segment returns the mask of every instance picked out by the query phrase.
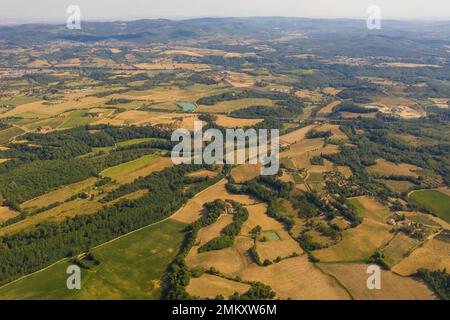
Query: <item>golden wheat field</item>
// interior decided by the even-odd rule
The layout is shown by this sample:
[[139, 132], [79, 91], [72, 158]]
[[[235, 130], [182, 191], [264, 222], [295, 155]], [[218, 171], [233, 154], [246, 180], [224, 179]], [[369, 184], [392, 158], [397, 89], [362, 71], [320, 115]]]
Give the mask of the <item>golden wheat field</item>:
[[424, 283], [414, 279], [399, 276], [389, 271], [381, 270], [381, 289], [369, 290], [367, 287], [367, 280], [369, 276], [367, 269], [368, 265], [360, 263], [353, 264], [345, 263], [319, 263], [321, 269], [337, 278], [350, 292], [355, 299], [360, 300], [428, 300], [436, 298], [430, 289]]
[[223, 297], [227, 298], [235, 292], [242, 293], [246, 292], [250, 287], [250, 285], [243, 283], [226, 279], [215, 275], [204, 274], [197, 278], [191, 277], [189, 284], [186, 289], [189, 294], [193, 296], [197, 296], [201, 298], [213, 298], [218, 295], [222, 295]]
[[435, 239], [431, 239], [423, 245], [412, 252], [409, 256], [393, 267], [393, 271], [401, 275], [412, 275], [420, 268], [426, 268], [432, 270], [450, 269], [450, 243]]
[[243, 279], [251, 281], [260, 281], [271, 286], [276, 293], [278, 298], [285, 299], [289, 298], [293, 299], [302, 300], [341, 299], [345, 300], [350, 298], [347, 292], [331, 277], [324, 274], [310, 263], [306, 255], [302, 256], [286, 259], [266, 267], [261, 267], [253, 265], [245, 269], [240, 275]]

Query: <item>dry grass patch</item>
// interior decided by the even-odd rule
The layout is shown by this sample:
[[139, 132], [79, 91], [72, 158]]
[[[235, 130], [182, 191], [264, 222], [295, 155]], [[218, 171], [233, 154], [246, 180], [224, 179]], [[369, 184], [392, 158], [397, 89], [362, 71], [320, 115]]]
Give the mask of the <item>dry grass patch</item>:
[[276, 230], [283, 230], [283, 225], [274, 219], [266, 215], [267, 209], [267, 204], [263, 203], [259, 203], [261, 204], [250, 205], [246, 207], [249, 213], [248, 221], [245, 221], [242, 227], [241, 232], [242, 235], [248, 235], [252, 229], [257, 226], [261, 227], [263, 231]]
[[418, 178], [418, 174], [415, 172], [422, 169], [413, 165], [401, 163], [402, 164], [396, 164], [391, 162], [384, 159], [376, 159], [376, 164], [371, 166], [367, 167], [367, 170], [371, 173], [386, 177], [390, 176], [391, 174], [399, 176], [408, 176]]
[[435, 239], [431, 239], [422, 246], [412, 252], [409, 256], [393, 267], [393, 271], [401, 275], [410, 275], [415, 273], [420, 268], [426, 268], [432, 270], [442, 269], [446, 268], [448, 271], [450, 268], [450, 243]]
[[256, 247], [261, 260], [263, 261], [267, 259], [271, 261], [275, 260], [278, 257], [284, 258], [289, 256], [294, 253], [299, 254], [303, 252], [296, 241], [288, 236], [285, 240], [274, 240], [262, 242], [257, 242]]
[[385, 219], [390, 215], [389, 210], [374, 200], [366, 197], [353, 198], [351, 201], [357, 208], [359, 213], [364, 216], [363, 222], [355, 228], [346, 229], [343, 233], [343, 239], [335, 245], [328, 248], [315, 251], [314, 255], [322, 261], [332, 262], [345, 261], [365, 261], [378, 249], [386, 245], [393, 236], [390, 232], [391, 227], [385, 223]]
[[76, 200], [64, 203], [59, 206], [35, 215], [26, 218], [26, 219], [0, 229], [0, 236], [3, 236], [7, 234], [12, 234], [32, 227], [45, 221], [54, 222], [59, 222], [69, 217], [73, 217], [79, 215], [86, 215], [95, 213], [104, 205], [99, 202], [85, 199], [76, 199]]
[[224, 80], [236, 88], [245, 88], [250, 87], [254, 85], [256, 81], [254, 77], [245, 73], [230, 72], [226, 72], [224, 78]]
[[345, 119], [365, 118], [373, 119], [376, 117], [377, 113], [377, 112], [361, 114], [361, 113], [342, 112], [340, 112], [340, 116]]
[[353, 297], [358, 300], [426, 300], [435, 299], [433, 292], [422, 282], [411, 278], [407, 278], [399, 276], [389, 271], [381, 270], [381, 290], [369, 290], [367, 287], [367, 265], [363, 264], [329, 263], [322, 263], [318, 265], [326, 272], [334, 276], [351, 292]]
[[[389, 209], [381, 203], [375, 199], [367, 196], [361, 196], [352, 200], [356, 200], [363, 208], [358, 212], [366, 219], [370, 219], [378, 222], [385, 223], [387, 219], [392, 215]], [[358, 206], [357, 204], [357, 209], [359, 209]]]
[[210, 66], [206, 64], [183, 63], [174, 62], [170, 59], [159, 59], [153, 63], [141, 63], [133, 65], [135, 67], [139, 69], [150, 70], [169, 70], [184, 69], [196, 71], [210, 71]]
[[66, 94], [65, 97], [66, 101], [53, 105], [45, 105], [43, 101], [37, 101], [25, 104], [20, 105], [0, 115], [0, 118], [2, 118], [23, 115], [29, 115], [34, 117], [45, 118], [52, 116], [58, 115], [70, 110], [79, 109], [84, 109], [90, 106], [101, 103], [107, 101], [103, 98], [91, 97], [84, 97], [80, 94]]
[[338, 172], [339, 172], [347, 178], [351, 177], [353, 173], [352, 172], [350, 168], [346, 166], [337, 166], [337, 168]]
[[321, 125], [315, 128], [316, 131], [323, 132], [330, 131], [332, 134], [333, 135], [329, 138], [332, 138], [336, 140], [348, 140], [348, 139], [347, 135], [340, 130], [340, 126], [339, 125], [327, 124], [323, 124], [325, 125]]
[[246, 195], [237, 195], [231, 194], [226, 190], [225, 186], [227, 182], [224, 178], [217, 183], [194, 196], [193, 198], [189, 199], [185, 206], [183, 207], [172, 216], [172, 219], [183, 222], [187, 223], [191, 223], [197, 220], [201, 217], [203, 210], [203, 205], [206, 203], [211, 202], [217, 199], [230, 199], [234, 200], [243, 204], [252, 204], [257, 201]]
[[334, 96], [341, 92], [342, 91], [341, 89], [337, 89], [332, 87], [327, 87], [322, 90], [325, 94], [333, 95]]
[[201, 246], [211, 240], [219, 236], [220, 236], [221, 230], [233, 221], [233, 216], [229, 214], [221, 214], [216, 222], [210, 225], [199, 230], [197, 237], [197, 242], [199, 246]]
[[198, 109], [200, 112], [213, 113], [228, 113], [235, 110], [246, 108], [252, 106], [258, 105], [262, 106], [273, 107], [275, 106], [273, 100], [262, 98], [246, 98], [242, 99], [228, 101], [224, 101], [217, 103], [213, 105], [199, 105]]
[[193, 178], [205, 178], [203, 177], [213, 178], [217, 176], [219, 174], [216, 172], [212, 171], [204, 169], [205, 170], [200, 170], [193, 172], [188, 173], [187, 176]]
[[56, 190], [35, 198], [24, 202], [20, 207], [24, 209], [35, 210], [56, 202], [61, 202], [87, 189], [92, 187], [98, 179], [93, 177], [82, 181], [68, 185], [62, 187]]
[[0, 206], [0, 223], [2, 223], [6, 221], [19, 215], [20, 213], [17, 211], [12, 210], [8, 207], [6, 207]]
[[240, 183], [253, 179], [260, 175], [261, 165], [259, 164], [244, 164], [236, 167], [231, 170], [231, 175], [235, 181], [235, 182]]
[[161, 53], [168, 55], [181, 55], [193, 57], [200, 57], [204, 56], [198, 53], [186, 50], [167, 50]]
[[389, 63], [381, 63], [380, 66], [384, 67], [403, 68], [426, 68], [424, 67], [433, 68], [441, 68], [441, 66], [433, 64], [424, 64], [408, 63], [396, 62], [393, 62]]
[[149, 192], [149, 190], [147, 189], [142, 189], [144, 190], [139, 190], [123, 196], [116, 199], [112, 201], [108, 202], [108, 205], [112, 205], [122, 200], [135, 200], [142, 197], [143, 196]]
[[419, 241], [411, 238], [402, 233], [398, 233], [390, 243], [383, 250], [384, 255], [385, 253], [386, 260], [391, 266], [395, 265], [401, 261], [410, 254], [413, 249], [419, 244]]
[[393, 191], [401, 193], [410, 190], [414, 185], [414, 184], [408, 181], [387, 180], [386, 180], [384, 180], [384, 183]]
[[286, 259], [266, 267], [260, 267], [256, 265], [252, 265], [244, 270], [240, 275], [243, 279], [251, 281], [260, 281], [271, 286], [276, 293], [278, 298], [285, 299], [289, 298], [297, 300], [310, 300], [333, 299], [342, 300], [350, 298], [346, 291], [332, 278], [324, 274], [310, 263], [305, 255], [302, 256]]
[[195, 278], [191, 277], [189, 284], [186, 289], [189, 294], [193, 296], [197, 296], [201, 298], [213, 298], [218, 295], [222, 295], [226, 298], [236, 292], [241, 293], [247, 292], [250, 287], [250, 285], [226, 279], [216, 276], [207, 274], [203, 274], [200, 278]]
[[304, 140], [306, 135], [311, 129], [315, 128], [315, 125], [311, 125], [304, 127], [291, 132], [280, 137], [280, 141], [281, 143], [285, 143], [292, 144], [299, 141]]
[[234, 246], [225, 249], [209, 251], [201, 253], [198, 253], [198, 246], [193, 247], [185, 259], [187, 266], [191, 268], [200, 267], [207, 269], [213, 267], [223, 273], [230, 275], [237, 275], [248, 267], [251, 263], [247, 253], [249, 249], [253, 246], [253, 239], [246, 236], [236, 236]]
[[[130, 110], [119, 114], [111, 120], [121, 123], [123, 125], [133, 124], [136, 125], [143, 125], [147, 124], [152, 125], [165, 125], [170, 126], [174, 128], [182, 128], [193, 131], [194, 127], [194, 122], [199, 121], [198, 116], [194, 114], [178, 113], [168, 113], [150, 112], [135, 110]], [[97, 121], [96, 124], [110, 122], [110, 119], [102, 119], [104, 120]]]
[[263, 119], [252, 119], [234, 118], [222, 115], [219, 115], [215, 123], [220, 126], [227, 128], [240, 128], [249, 126], [253, 126], [263, 121]]
[[333, 109], [341, 103], [341, 101], [337, 100], [332, 102], [323, 108], [317, 113], [322, 114], [328, 114], [333, 112]]

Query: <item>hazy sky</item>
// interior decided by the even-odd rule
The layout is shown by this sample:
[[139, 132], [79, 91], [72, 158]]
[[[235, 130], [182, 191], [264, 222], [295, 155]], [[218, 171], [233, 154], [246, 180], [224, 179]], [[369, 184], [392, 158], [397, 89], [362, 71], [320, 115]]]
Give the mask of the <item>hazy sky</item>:
[[278, 16], [321, 17], [326, 18], [335, 17], [356, 18], [367, 19], [366, 8], [371, 5], [379, 5], [383, 18], [406, 19], [450, 19], [450, 0], [0, 0], [0, 24], [5, 22], [54, 21], [66, 21], [66, 8], [72, 4], [80, 6], [83, 19], [92, 20], [132, 19], [141, 18], [175, 18], [231, 16]]

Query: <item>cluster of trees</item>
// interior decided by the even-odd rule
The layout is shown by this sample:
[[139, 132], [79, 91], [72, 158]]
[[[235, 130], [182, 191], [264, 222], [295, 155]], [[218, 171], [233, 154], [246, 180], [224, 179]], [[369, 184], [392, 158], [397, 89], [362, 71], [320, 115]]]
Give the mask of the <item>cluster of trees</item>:
[[313, 129], [309, 131], [308, 131], [306, 135], [307, 140], [308, 139], [323, 138], [327, 139], [327, 138], [331, 137], [332, 134], [331, 131], [318, 131]]
[[111, 206], [100, 209], [95, 215], [81, 215], [67, 219], [57, 224], [40, 224], [35, 228], [19, 233], [0, 237], [0, 284], [6, 283], [18, 277], [38, 270], [62, 258], [73, 256], [86, 251], [95, 246], [166, 217], [177, 210], [186, 202], [188, 198], [184, 191], [186, 187], [185, 179], [186, 173], [198, 170], [198, 166], [181, 165], [150, 174], [148, 185], [151, 192], [135, 200], [123, 200]]
[[324, 164], [324, 160], [322, 156], [314, 156], [310, 158], [310, 163], [313, 165], [322, 165]]
[[441, 270], [432, 271], [427, 269], [422, 268], [417, 271], [417, 275], [424, 279], [439, 296], [444, 300], [450, 300], [450, 276], [445, 269], [441, 271]]
[[83, 180], [95, 174], [96, 171], [93, 165], [88, 164], [85, 160], [75, 159], [63, 160], [37, 161], [29, 163], [0, 175], [0, 192], [6, 200], [5, 204], [12, 207], [16, 207], [23, 202], [45, 193], [59, 186], [74, 183]]
[[204, 206], [206, 213], [200, 218], [187, 227], [185, 238], [177, 255], [177, 256], [168, 268], [165, 276], [163, 280], [163, 298], [173, 300], [182, 300], [191, 298], [186, 291], [186, 288], [190, 280], [190, 273], [185, 263], [184, 259], [195, 244], [198, 232], [202, 228], [212, 224], [216, 221], [226, 208], [224, 201], [219, 199], [212, 202], [204, 204]]
[[249, 290], [243, 294], [235, 293], [228, 298], [231, 300], [265, 300], [272, 299], [274, 298], [276, 294], [275, 293], [270, 286], [264, 284], [260, 282], [257, 282], [252, 284]]
[[209, 241], [203, 245], [198, 249], [198, 253], [214, 250], [218, 250], [232, 246], [234, 243], [235, 238], [239, 233], [241, 229], [243, 224], [248, 218], [248, 210], [237, 202], [232, 202], [233, 206], [233, 221], [228, 225], [224, 227], [221, 231], [221, 235]]
[[371, 256], [369, 258], [367, 261], [369, 263], [378, 265], [386, 270], [390, 270], [390, 268], [389, 264], [385, 261], [386, 258], [383, 252], [379, 250], [375, 250], [377, 251]]
[[302, 232], [296, 239], [302, 248], [304, 250], [307, 252], [317, 250], [322, 248], [324, 247], [320, 244], [316, 242], [314, 242], [313, 238], [309, 234]]
[[[80, 181], [92, 176], [96, 176], [106, 168], [136, 159], [144, 155], [153, 153], [155, 148], [168, 150], [172, 149], [172, 143], [165, 139], [169, 137], [170, 133], [151, 127], [115, 127], [99, 125], [101, 126], [89, 126], [41, 134], [30, 133], [23, 137], [30, 142], [31, 146], [27, 144], [11, 144], [9, 149], [0, 152], [0, 157], [12, 159], [0, 165], [0, 193], [6, 200], [7, 205], [15, 207], [22, 202], [45, 193], [60, 186]], [[137, 138], [155, 137], [159, 139], [132, 146], [120, 147], [108, 154], [90, 155], [83, 157], [77, 157], [92, 151], [93, 147], [113, 146], [117, 142]], [[135, 148], [133, 152], [128, 151]]]
[[333, 108], [333, 114], [335, 114], [341, 112], [347, 112], [363, 114], [377, 112], [379, 108], [367, 107], [368, 108], [359, 106], [354, 103], [349, 101], [346, 101], [341, 103], [337, 106]]

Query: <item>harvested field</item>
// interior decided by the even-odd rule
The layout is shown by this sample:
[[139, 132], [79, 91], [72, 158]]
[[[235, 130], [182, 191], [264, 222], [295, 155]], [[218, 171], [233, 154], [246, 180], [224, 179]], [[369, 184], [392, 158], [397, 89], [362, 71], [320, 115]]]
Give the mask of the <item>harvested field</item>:
[[333, 134], [332, 135], [330, 138], [337, 140], [348, 140], [348, 139], [347, 135], [342, 132], [339, 125], [328, 124], [324, 124], [316, 127], [315, 130], [319, 132], [324, 132], [329, 131]]
[[198, 246], [193, 247], [185, 259], [187, 266], [191, 268], [198, 267], [208, 268], [213, 267], [223, 273], [230, 275], [237, 275], [248, 267], [251, 262], [248, 256], [248, 251], [253, 245], [253, 239], [246, 236], [236, 236], [234, 246], [225, 249], [209, 251], [201, 253], [198, 253]]
[[425, 64], [407, 63], [397, 62], [393, 62], [391, 63], [382, 63], [379, 65], [383, 67], [402, 68], [441, 68], [441, 66], [433, 64]]
[[327, 114], [332, 113], [334, 108], [342, 102], [338, 100], [333, 102], [332, 102], [323, 108], [317, 113], [321, 114]]
[[263, 121], [263, 119], [252, 119], [234, 118], [222, 115], [219, 115], [215, 123], [220, 126], [227, 128], [241, 128], [249, 126], [253, 126]]
[[56, 202], [59, 201], [61, 202], [93, 186], [98, 179], [96, 178], [90, 178], [79, 182], [64, 186], [56, 190], [43, 195], [25, 202], [21, 206], [21, 208], [31, 210], [35, 210]]
[[261, 165], [259, 164], [244, 164], [236, 167], [231, 170], [231, 175], [235, 181], [235, 182], [240, 183], [250, 180], [260, 175]]
[[109, 123], [114, 124], [114, 120], [122, 125], [127, 124], [144, 125], [142, 124], [159, 125], [166, 125], [170, 126], [174, 128], [182, 128], [193, 131], [194, 127], [194, 122], [199, 121], [198, 116], [194, 114], [176, 113], [168, 113], [150, 112], [135, 110], [131, 110], [119, 114], [113, 119], [102, 119], [96, 122], [96, 124]]
[[153, 172], [160, 171], [166, 168], [170, 167], [174, 165], [171, 158], [165, 157], [160, 157], [153, 155], [147, 155], [142, 157], [135, 160], [118, 165], [107, 169], [101, 172], [101, 175], [105, 177], [109, 177], [121, 183], [127, 183], [131, 182], [140, 177], [147, 176]]
[[289, 298], [298, 300], [345, 299], [350, 298], [346, 291], [331, 277], [324, 274], [310, 263], [305, 255], [297, 257], [290, 258], [266, 267], [260, 267], [256, 265], [252, 265], [244, 270], [240, 275], [244, 280], [255, 281], [260, 281], [271, 286], [276, 293], [278, 298], [285, 299]]
[[293, 253], [300, 254], [304, 251], [299, 247], [299, 244], [288, 235], [285, 239], [275, 240], [271, 240], [263, 242], [257, 242], [256, 247], [261, 261], [267, 260], [272, 261], [278, 257], [282, 258], [287, 257], [293, 254]]
[[395, 265], [401, 261], [410, 254], [415, 247], [419, 244], [419, 241], [411, 238], [402, 233], [398, 233], [391, 242], [390, 242], [388, 246], [383, 249], [383, 254], [384, 252], [386, 258], [386, 262], [391, 266]]
[[450, 243], [435, 239], [431, 239], [422, 246], [412, 252], [409, 256], [393, 267], [393, 271], [401, 275], [412, 275], [420, 268], [426, 268], [431, 270], [444, 269], [450, 270]]
[[304, 140], [306, 135], [311, 129], [315, 128], [315, 125], [310, 125], [296, 130], [284, 135], [280, 136], [280, 141], [281, 143], [286, 142], [284, 143], [292, 144], [299, 141]]
[[73, 217], [77, 215], [86, 215], [95, 213], [104, 205], [98, 202], [85, 199], [78, 199], [64, 203], [59, 206], [32, 216], [27, 217], [26, 219], [7, 226], [0, 229], [0, 236], [16, 233], [36, 225], [45, 221], [54, 222], [59, 222], [69, 217]]
[[229, 214], [222, 214], [215, 223], [212, 224], [199, 230], [197, 237], [197, 242], [199, 246], [201, 246], [211, 240], [219, 236], [223, 228], [225, 227], [233, 221], [233, 216]]
[[195, 178], [201, 178], [205, 177], [212, 178], [216, 177], [218, 174], [218, 173], [213, 171], [207, 170], [200, 170], [198, 171], [192, 172], [187, 174], [188, 177]]
[[213, 298], [217, 296], [217, 295], [221, 295], [227, 298], [236, 292], [241, 293], [241, 294], [247, 291], [250, 287], [250, 285], [230, 280], [217, 276], [207, 274], [203, 274], [201, 277], [197, 278], [191, 277], [189, 284], [186, 289], [189, 294], [193, 296], [197, 296], [201, 298]]
[[226, 72], [224, 77], [225, 81], [232, 85], [233, 87], [238, 88], [245, 88], [253, 86], [256, 82], [254, 77], [245, 73], [230, 72]]
[[8, 207], [0, 206], [0, 223], [2, 223], [6, 221], [19, 215], [20, 213], [17, 211], [12, 210]]
[[392, 191], [399, 192], [399, 193], [406, 192], [411, 189], [414, 185], [414, 184], [408, 181], [387, 180], [386, 180], [384, 180], [384, 182]]
[[350, 199], [351, 203], [357, 207], [358, 213], [362, 215], [366, 219], [370, 219], [381, 223], [385, 223], [387, 219], [392, 215], [389, 209], [381, 203], [375, 199], [367, 196], [362, 196], [356, 198]]
[[275, 107], [273, 100], [261, 98], [247, 98], [245, 99], [241, 99], [229, 101], [225, 101], [217, 103], [213, 105], [199, 105], [198, 109], [200, 112], [213, 113], [228, 113], [232, 111], [245, 108], [256, 105], [272, 107]]
[[401, 163], [403, 164], [396, 164], [386, 160], [382, 159], [377, 159], [375, 165], [367, 167], [367, 170], [372, 173], [382, 176], [387, 177], [391, 175], [403, 176], [418, 177], [418, 175], [415, 171], [422, 169], [413, 165], [407, 164]]
[[381, 270], [381, 290], [369, 290], [367, 287], [367, 280], [369, 276], [367, 270], [368, 265], [364, 264], [332, 263], [320, 263], [319, 267], [328, 273], [336, 277], [351, 293], [354, 298], [358, 300], [425, 300], [436, 299], [432, 291], [428, 288], [426, 284], [412, 278], [407, 278], [399, 276], [389, 271]]
[[368, 197], [352, 198], [350, 202], [357, 207], [358, 213], [364, 217], [363, 223], [355, 228], [346, 229], [343, 233], [343, 239], [334, 246], [324, 249], [318, 250], [314, 252], [315, 256], [322, 261], [330, 262], [347, 261], [364, 261], [370, 257], [377, 249], [382, 247], [393, 237], [390, 232], [391, 226], [387, 225], [385, 219], [390, 215], [389, 210]]
[[0, 119], [1, 118], [24, 115], [24, 114], [33, 115], [33, 117], [48, 117], [58, 115], [64, 112], [76, 109], [83, 109], [88, 107], [105, 101], [105, 98], [89, 97], [83, 97], [79, 94], [73, 94], [72, 96], [66, 95], [66, 97], [71, 100], [65, 101], [61, 101], [61, 103], [55, 104], [50, 106], [44, 104], [44, 101], [38, 101], [20, 105], [0, 115]]
[[210, 66], [206, 64], [181, 63], [178, 63], [168, 59], [163, 59], [165, 60], [160, 60], [154, 63], [140, 63], [133, 66], [139, 69], [150, 70], [169, 70], [184, 69], [196, 71], [206, 71], [210, 70]]
[[262, 203], [260, 204], [246, 206], [249, 213], [249, 217], [247, 221], [243, 225], [241, 231], [241, 235], [248, 235], [252, 229], [259, 225], [263, 231], [280, 230], [284, 229], [283, 228], [282, 224], [274, 219], [269, 217], [266, 213], [267, 209], [267, 204]]
[[187, 223], [191, 223], [195, 221], [200, 218], [202, 213], [204, 204], [218, 199], [230, 199], [234, 200], [243, 204], [253, 204], [257, 201], [248, 196], [244, 195], [233, 195], [227, 192], [225, 188], [227, 182], [224, 178], [222, 180], [210, 187], [204, 190], [196, 195], [186, 203], [186, 205], [173, 215], [172, 219], [183, 222]]

